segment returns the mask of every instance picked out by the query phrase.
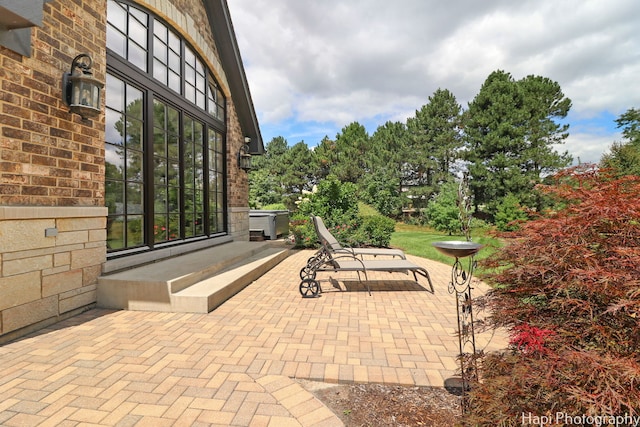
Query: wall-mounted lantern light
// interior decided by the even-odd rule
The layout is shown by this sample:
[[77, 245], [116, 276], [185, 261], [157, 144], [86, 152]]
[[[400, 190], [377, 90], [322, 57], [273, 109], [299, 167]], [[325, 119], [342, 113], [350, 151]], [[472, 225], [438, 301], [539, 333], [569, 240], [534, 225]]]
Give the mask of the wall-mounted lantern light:
[[71, 113], [75, 113], [81, 116], [83, 120], [95, 117], [100, 114], [100, 103], [101, 91], [104, 86], [102, 82], [93, 77], [91, 70], [92, 60], [88, 54], [80, 54], [73, 59], [70, 72], [63, 74], [62, 87], [62, 93], [63, 100], [69, 107]]
[[245, 136], [245, 143], [240, 148], [238, 154], [238, 166], [242, 169], [248, 172], [252, 168], [251, 159], [250, 149], [249, 145], [251, 141], [251, 138]]

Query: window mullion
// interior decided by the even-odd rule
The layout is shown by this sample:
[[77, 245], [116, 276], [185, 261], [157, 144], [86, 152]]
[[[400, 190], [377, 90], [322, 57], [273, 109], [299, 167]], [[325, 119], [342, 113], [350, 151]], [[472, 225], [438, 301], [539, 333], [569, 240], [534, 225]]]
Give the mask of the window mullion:
[[154, 158], [153, 160], [154, 152], [154, 123], [153, 110], [154, 100], [152, 94], [147, 90], [144, 95], [144, 101], [145, 107], [143, 115], [145, 121], [144, 128], [145, 135], [143, 140], [144, 144], [143, 154], [144, 158], [144, 201], [147, 213], [145, 220], [146, 225], [145, 230], [145, 240], [152, 250], [155, 244], [154, 233], [155, 204], [154, 206], [155, 195], [154, 174]]
[[179, 201], [180, 209], [179, 207], [180, 217], [180, 236], [185, 237], [186, 235], [185, 194], [185, 157], [184, 153], [185, 145], [185, 131], [184, 127], [185, 123], [184, 116], [184, 112], [180, 110], [179, 117], [179, 152], [178, 156], [179, 164], [179, 187], [181, 188]]

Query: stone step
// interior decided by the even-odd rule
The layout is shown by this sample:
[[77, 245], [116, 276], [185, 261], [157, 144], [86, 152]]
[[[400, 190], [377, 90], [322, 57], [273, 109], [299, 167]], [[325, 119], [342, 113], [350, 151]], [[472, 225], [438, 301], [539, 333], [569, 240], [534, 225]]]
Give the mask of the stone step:
[[289, 249], [271, 248], [254, 255], [243, 262], [232, 267], [210, 278], [206, 279], [173, 294], [171, 298], [173, 312], [184, 312], [207, 313], [211, 311], [264, 274], [287, 257], [289, 253]]
[[[290, 248], [280, 241], [272, 242], [231, 242], [131, 269], [99, 277], [97, 289], [97, 306], [106, 308], [148, 311], [185, 312], [208, 312], [233, 295], [288, 256]], [[202, 282], [217, 283], [216, 289], [205, 295], [204, 289], [212, 285], [198, 285]], [[194, 291], [184, 293], [176, 299], [177, 295], [193, 286], [197, 286]]]

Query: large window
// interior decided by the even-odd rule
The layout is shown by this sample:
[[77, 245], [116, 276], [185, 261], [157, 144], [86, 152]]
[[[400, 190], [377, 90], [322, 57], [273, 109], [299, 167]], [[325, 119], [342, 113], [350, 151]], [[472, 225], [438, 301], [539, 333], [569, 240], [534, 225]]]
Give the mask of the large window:
[[217, 84], [202, 61], [177, 33], [156, 17], [132, 4], [114, 0], [108, 0], [106, 112], [106, 131], [105, 150], [106, 172], [105, 198], [108, 209], [107, 241], [110, 254], [125, 254], [215, 236], [226, 232], [225, 191], [225, 99]]

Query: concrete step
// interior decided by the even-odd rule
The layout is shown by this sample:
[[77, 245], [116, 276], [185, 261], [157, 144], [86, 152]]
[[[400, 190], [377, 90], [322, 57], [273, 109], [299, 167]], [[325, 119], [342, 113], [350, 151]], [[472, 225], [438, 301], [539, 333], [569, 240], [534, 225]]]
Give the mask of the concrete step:
[[[101, 276], [98, 280], [97, 293], [97, 306], [105, 308], [151, 311], [184, 312], [209, 312], [288, 256], [290, 247], [279, 241], [263, 242], [231, 242], [120, 272]], [[183, 292], [194, 286], [191, 292]]]
[[171, 295], [172, 311], [179, 312], [185, 312], [208, 313], [264, 274], [287, 257], [289, 253], [289, 249], [270, 248], [250, 257], [242, 263], [233, 266], [226, 270]]

